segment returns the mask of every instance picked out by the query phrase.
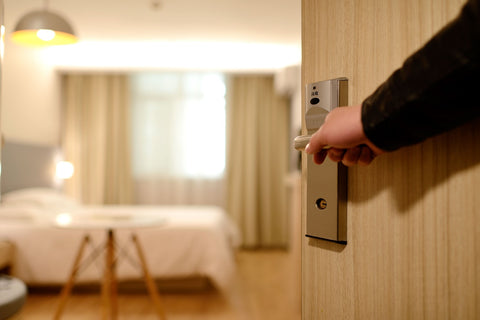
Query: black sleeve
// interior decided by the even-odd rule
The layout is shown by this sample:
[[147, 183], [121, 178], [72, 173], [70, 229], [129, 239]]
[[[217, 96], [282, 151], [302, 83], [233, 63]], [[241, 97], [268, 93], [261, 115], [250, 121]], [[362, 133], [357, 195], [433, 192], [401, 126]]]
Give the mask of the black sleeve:
[[401, 68], [397, 70], [370, 96], [362, 103], [362, 123], [367, 138], [380, 148], [389, 151], [420, 142], [427, 138], [451, 129], [477, 117], [480, 115], [480, 0], [470, 0], [463, 8], [458, 17], [447, 25], [419, 50], [407, 59]]

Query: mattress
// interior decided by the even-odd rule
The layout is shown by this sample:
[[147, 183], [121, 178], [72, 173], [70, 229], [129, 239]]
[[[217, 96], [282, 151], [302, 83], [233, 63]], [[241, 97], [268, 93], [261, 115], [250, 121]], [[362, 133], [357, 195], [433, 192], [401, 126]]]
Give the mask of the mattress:
[[[131, 238], [135, 234], [145, 254], [146, 262], [152, 277], [156, 279], [166, 279], [199, 276], [208, 277], [215, 286], [223, 290], [230, 285], [235, 273], [235, 250], [240, 242], [239, 231], [222, 208], [209, 206], [86, 206], [65, 200], [62, 196], [46, 201], [45, 195], [32, 201], [31, 196], [28, 200], [5, 196], [0, 207], [0, 239], [10, 240], [15, 246], [13, 274], [30, 285], [53, 285], [65, 283], [70, 273], [82, 240], [88, 235], [90, 240], [85, 250], [76, 283], [92, 283], [101, 281], [103, 276], [104, 248], [107, 238], [108, 229], [114, 229], [117, 256], [116, 274], [119, 281], [142, 279], [142, 273], [137, 253]], [[76, 217], [89, 217], [89, 224], [78, 224], [74, 227], [60, 226], [66, 214]], [[118, 219], [121, 223], [106, 227], [100, 220], [108, 218]], [[136, 224], [132, 228], [127, 221], [133, 217], [140, 220], [148, 217], [143, 224]], [[99, 218], [99, 223], [92, 223], [92, 218]]]

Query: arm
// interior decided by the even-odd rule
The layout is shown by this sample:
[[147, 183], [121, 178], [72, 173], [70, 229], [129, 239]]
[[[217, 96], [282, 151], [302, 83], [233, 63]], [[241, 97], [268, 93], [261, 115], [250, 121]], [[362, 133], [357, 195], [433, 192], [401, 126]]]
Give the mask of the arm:
[[420, 142], [427, 138], [451, 129], [472, 119], [480, 114], [480, 103], [478, 103], [477, 93], [480, 83], [480, 0], [471, 0], [464, 7], [459, 16], [433, 37], [425, 46], [408, 58], [400, 69], [396, 71], [369, 97], [363, 102], [362, 115], [362, 122], [366, 136], [379, 147], [389, 151]]
[[[322, 163], [327, 151], [320, 151], [322, 146], [329, 145], [333, 147], [327, 153], [333, 161], [343, 161], [347, 166], [355, 163], [368, 164], [376, 155], [423, 141], [427, 138], [460, 125], [480, 115], [480, 107], [476, 96], [480, 86], [480, 0], [470, 0], [464, 7], [458, 17], [440, 31], [423, 47], [407, 59], [402, 67], [396, 71], [370, 96], [360, 106], [344, 108], [332, 111], [325, 123], [313, 137], [306, 152], [316, 154], [316, 161]], [[344, 127], [346, 117], [350, 119], [349, 127]], [[362, 157], [355, 156], [360, 152]]]

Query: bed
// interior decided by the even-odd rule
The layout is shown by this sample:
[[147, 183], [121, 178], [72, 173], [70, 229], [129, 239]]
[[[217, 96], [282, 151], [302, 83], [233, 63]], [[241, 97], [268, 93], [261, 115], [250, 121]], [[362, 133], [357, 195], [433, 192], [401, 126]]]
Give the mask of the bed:
[[[222, 208], [213, 206], [89, 206], [83, 205], [61, 193], [58, 183], [53, 177], [55, 162], [59, 157], [58, 147], [50, 146], [41, 146], [7, 141], [2, 150], [2, 163], [0, 217], [0, 240], [6, 239], [13, 243], [15, 247], [13, 274], [31, 286], [48, 286], [64, 284], [68, 277], [83, 238], [88, 233], [91, 240], [83, 256], [87, 263], [91, 253], [95, 253], [106, 240], [106, 230], [87, 226], [83, 228], [68, 229], [58, 227], [55, 222], [66, 213], [72, 214], [76, 217], [93, 216], [97, 218], [115, 217], [127, 220], [132, 217], [155, 216], [162, 222], [134, 229], [123, 227], [116, 231], [116, 244], [121, 253], [120, 258], [117, 263], [117, 276], [119, 281], [138, 280], [142, 278], [142, 271], [138, 264], [137, 253], [131, 239], [133, 231], [143, 249], [150, 273], [156, 280], [205, 278], [216, 287], [222, 290], [228, 287], [235, 273], [235, 251], [240, 242], [239, 231]], [[75, 283], [99, 283], [103, 275], [101, 256], [92, 263], [83, 265]]]
[[[3, 195], [0, 210], [0, 239], [10, 240], [15, 246], [13, 269], [14, 275], [30, 285], [60, 285], [66, 281], [81, 242], [85, 235], [89, 234], [91, 241], [84, 254], [85, 260], [106, 241], [106, 233], [104, 229], [88, 226], [71, 229], [58, 227], [56, 221], [67, 213], [76, 216], [88, 216], [101, 219], [109, 216], [126, 220], [133, 215], [138, 216], [158, 217], [159, 223], [138, 228], [121, 227], [116, 232], [116, 242], [122, 256], [117, 265], [117, 276], [119, 281], [128, 281], [142, 278], [141, 270], [135, 262], [137, 254], [131, 241], [132, 233], [136, 234], [145, 254], [146, 262], [154, 279], [175, 279], [206, 276], [218, 289], [227, 289], [235, 271], [235, 262], [234, 251], [239, 243], [238, 231], [220, 207], [200, 206], [83, 206], [54, 190], [41, 188], [29, 188], [10, 192]], [[103, 275], [102, 268], [102, 258], [81, 269], [76, 283], [94, 283], [99, 281]]]

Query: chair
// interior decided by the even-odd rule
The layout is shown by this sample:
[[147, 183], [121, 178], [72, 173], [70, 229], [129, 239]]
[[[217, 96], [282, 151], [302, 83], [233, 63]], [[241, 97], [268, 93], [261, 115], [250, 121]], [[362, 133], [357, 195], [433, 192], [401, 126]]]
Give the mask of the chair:
[[0, 320], [4, 320], [9, 318], [13, 316], [19, 312], [23, 306], [26, 300], [27, 289], [26, 285], [19, 279], [9, 276], [4, 275], [0, 275]]

